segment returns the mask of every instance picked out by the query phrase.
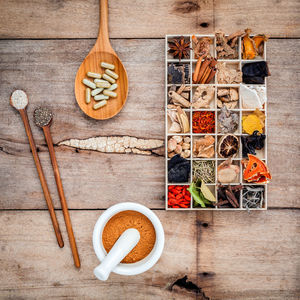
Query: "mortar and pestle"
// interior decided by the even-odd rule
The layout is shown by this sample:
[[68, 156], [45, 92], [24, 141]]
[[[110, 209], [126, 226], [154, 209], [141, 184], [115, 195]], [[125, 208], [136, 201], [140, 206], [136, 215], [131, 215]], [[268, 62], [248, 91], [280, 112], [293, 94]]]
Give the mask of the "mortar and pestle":
[[[135, 275], [143, 273], [153, 267], [159, 259], [162, 253], [164, 246], [164, 233], [162, 225], [156, 214], [146, 207], [140, 204], [129, 202], [124, 202], [113, 206], [108, 209], [100, 216], [95, 225], [93, 233], [93, 245], [96, 255], [101, 262], [101, 264], [94, 269], [94, 275], [100, 280], [107, 280], [111, 272], [121, 275]], [[129, 263], [123, 263], [122, 260], [133, 251], [139, 242], [143, 243], [143, 233], [134, 228], [129, 228], [122, 233], [108, 253], [107, 252], [104, 246], [102, 237], [106, 226], [112, 218], [118, 216], [118, 213], [131, 211], [140, 213], [150, 221], [154, 228], [155, 234], [155, 241], [151, 252], [145, 257], [137, 262]]]

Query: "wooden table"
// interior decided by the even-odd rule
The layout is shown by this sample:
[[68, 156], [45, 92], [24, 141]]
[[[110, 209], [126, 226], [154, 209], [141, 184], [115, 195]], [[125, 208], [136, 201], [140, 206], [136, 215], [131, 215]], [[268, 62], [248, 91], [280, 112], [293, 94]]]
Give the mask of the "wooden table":
[[[84, 115], [76, 104], [74, 96], [74, 78], [79, 65], [95, 42], [98, 24], [98, 0], [49, 1], [45, 0], [35, 1], [0, 0], [0, 11], [0, 187], [0, 299], [9, 299], [249, 299], [299, 299], [300, 258], [299, 215], [299, 139], [300, 112], [299, 91], [300, 4], [298, 0], [282, 1], [262, 1], [248, 0], [226, 1], [216, 0], [110, 1], [110, 29], [112, 44], [128, 71], [130, 86], [128, 101], [120, 114], [111, 120], [101, 122], [92, 120]], [[271, 76], [268, 82], [269, 136], [268, 158], [273, 179], [269, 187], [268, 212], [164, 212], [164, 166], [163, 147], [148, 150], [143, 154], [104, 153], [65, 146], [59, 143], [73, 139], [85, 139], [98, 136], [107, 137], [127, 136], [135, 138], [164, 140], [164, 35], [175, 33], [211, 33], [221, 28], [228, 33], [247, 27], [253, 28], [257, 33], [264, 32], [272, 36], [267, 45]], [[166, 236], [166, 245], [160, 261], [149, 271], [139, 276], [125, 277], [114, 275], [106, 282], [96, 280], [92, 271], [98, 262], [92, 247], [91, 235], [96, 220], [107, 207], [122, 201], [135, 201], [154, 209], [162, 221]], [[42, 133], [32, 122], [33, 109], [42, 104], [48, 105], [55, 113], [54, 122], [51, 128], [65, 191], [82, 262], [81, 270], [76, 270], [73, 264], [48, 153]], [[30, 101], [28, 111], [39, 153], [54, 201], [66, 246], [62, 250], [57, 247], [41, 188], [20, 117], [9, 105], [9, 95], [16, 88], [22, 88], [28, 93]], [[185, 283], [185, 275], [191, 283]]]

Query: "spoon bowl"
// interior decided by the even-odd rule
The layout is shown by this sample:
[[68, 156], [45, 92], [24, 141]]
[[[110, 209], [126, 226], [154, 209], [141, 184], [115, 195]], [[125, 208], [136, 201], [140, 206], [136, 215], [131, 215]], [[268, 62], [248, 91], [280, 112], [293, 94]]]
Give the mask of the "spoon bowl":
[[[100, 27], [97, 40], [94, 46], [88, 55], [81, 64], [77, 72], [75, 80], [75, 95], [77, 103], [83, 112], [92, 118], [102, 120], [111, 118], [120, 112], [126, 102], [128, 91], [128, 79], [126, 70], [121, 61], [113, 49], [110, 44], [108, 32], [108, 5], [107, 0], [100, 0]], [[91, 103], [86, 104], [85, 99], [85, 91], [86, 87], [82, 82], [83, 78], [89, 78], [86, 76], [87, 72], [91, 72], [103, 74], [104, 70], [100, 65], [101, 62], [105, 62], [115, 65], [114, 73], [118, 73], [119, 77], [116, 82], [118, 86], [116, 90], [117, 96], [116, 98], [110, 98], [105, 106], [97, 110], [93, 110], [93, 105], [96, 103], [91, 96]], [[92, 81], [92, 77], [88, 79]]]

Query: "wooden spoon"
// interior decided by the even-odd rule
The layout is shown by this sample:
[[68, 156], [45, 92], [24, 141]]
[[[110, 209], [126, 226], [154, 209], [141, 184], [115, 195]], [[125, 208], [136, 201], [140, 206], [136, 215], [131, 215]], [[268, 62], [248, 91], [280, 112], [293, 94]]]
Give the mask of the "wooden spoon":
[[44, 133], [45, 138], [49, 151], [51, 161], [54, 173], [56, 183], [58, 192], [60, 199], [64, 218], [69, 239], [69, 241], [73, 257], [74, 263], [77, 268], [80, 268], [80, 261], [73, 231], [70, 217], [66, 200], [64, 193], [63, 187], [57, 162], [51, 134], [50, 130], [50, 126], [52, 122], [52, 118], [53, 114], [50, 110], [44, 107], [40, 107], [34, 110], [34, 121], [37, 126], [42, 128]]
[[[56, 237], [59, 247], [64, 247], [64, 243], [63, 240], [57, 219], [52, 201], [46, 180], [39, 158], [29, 122], [27, 113], [26, 108], [28, 104], [28, 100], [27, 96], [24, 91], [20, 90], [15, 90], [12, 94], [10, 98], [10, 103], [14, 108], [18, 110], [21, 116], [29, 142], [32, 153], [37, 170], [40, 180], [44, 195], [48, 208], [55, 233]], [[13, 99], [17, 97], [16, 93], [20, 94], [18, 98], [22, 97], [24, 105], [16, 105], [16, 103]]]
[[[127, 73], [121, 61], [110, 44], [108, 30], [108, 4], [107, 0], [100, 0], [100, 27], [97, 40], [94, 46], [79, 68], [76, 75], [75, 82], [75, 96], [78, 104], [83, 112], [92, 118], [100, 120], [108, 119], [118, 114], [125, 104], [128, 92], [128, 82]], [[85, 86], [82, 81], [86, 76], [87, 71], [104, 74], [104, 70], [100, 66], [100, 62], [106, 62], [115, 65], [115, 71], [119, 76], [117, 81], [118, 87], [115, 91], [117, 94], [117, 98], [111, 98], [107, 101], [107, 105], [97, 110], [92, 109], [95, 102], [93, 99], [88, 105], [85, 101]]]

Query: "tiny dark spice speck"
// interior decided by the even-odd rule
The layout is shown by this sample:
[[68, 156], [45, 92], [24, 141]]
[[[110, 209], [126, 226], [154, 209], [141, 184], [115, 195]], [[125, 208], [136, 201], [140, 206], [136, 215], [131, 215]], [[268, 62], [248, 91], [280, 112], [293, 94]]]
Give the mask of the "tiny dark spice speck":
[[45, 107], [40, 107], [36, 109], [35, 108], [34, 115], [34, 121], [37, 126], [42, 127], [46, 126], [51, 122], [53, 115], [53, 114], [50, 109], [49, 109]]

